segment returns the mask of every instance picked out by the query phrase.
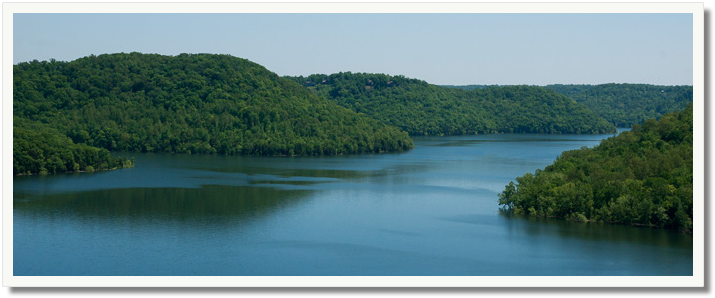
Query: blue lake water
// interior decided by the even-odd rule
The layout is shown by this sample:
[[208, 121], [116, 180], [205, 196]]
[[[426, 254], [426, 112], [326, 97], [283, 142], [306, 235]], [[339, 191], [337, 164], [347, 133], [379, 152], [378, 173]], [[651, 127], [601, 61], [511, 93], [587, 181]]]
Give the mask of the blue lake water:
[[606, 135], [541, 135], [505, 134], [449, 137], [415, 137], [416, 148], [406, 153], [325, 157], [252, 157], [185, 155], [133, 154], [137, 167], [107, 172], [14, 177], [13, 264], [14, 276], [31, 275], [121, 275], [342, 276], [444, 275], [469, 276], [518, 275], [693, 275], [693, 235], [657, 229], [555, 220], [508, 217], [498, 212], [497, 194], [514, 178], [552, 163], [562, 151], [597, 145]]

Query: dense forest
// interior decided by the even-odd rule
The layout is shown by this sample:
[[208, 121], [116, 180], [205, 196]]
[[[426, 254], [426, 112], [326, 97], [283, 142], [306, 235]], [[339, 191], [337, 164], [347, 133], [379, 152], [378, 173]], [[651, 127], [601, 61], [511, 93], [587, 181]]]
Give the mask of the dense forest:
[[71, 172], [105, 170], [129, 167], [133, 167], [133, 161], [125, 158], [116, 158], [111, 156], [109, 150], [88, 146], [84, 144], [76, 144], [68, 137], [48, 125], [15, 117], [13, 121], [13, 175], [37, 173], [46, 174], [65, 172]]
[[[599, 85], [571, 84], [566, 85], [562, 84], [547, 85], [543, 87], [564, 95], [586, 106], [597, 114], [618, 127], [630, 127], [634, 124], [639, 124], [650, 118], [657, 119], [667, 113], [681, 110], [693, 102], [693, 91], [692, 86], [665, 86], [642, 84], [618, 84], [612, 83]], [[490, 87], [499, 87], [496, 85], [442, 85], [446, 87], [465, 90], [483, 89]]]
[[383, 122], [403, 129], [412, 135], [449, 135], [499, 133], [565, 133], [588, 134], [615, 132], [615, 127], [585, 107], [560, 94], [543, 88], [526, 86], [508, 86], [498, 87], [492, 86], [469, 90], [432, 85], [420, 80], [382, 74], [375, 74], [342, 72], [335, 74], [286, 77], [301, 84], [314, 92], [356, 112], [363, 113]]
[[653, 118], [657, 119], [667, 113], [678, 111], [683, 109], [693, 102], [693, 86], [662, 86], [642, 84], [602, 84], [600, 85], [549, 85], [544, 87], [567, 96], [586, 106], [602, 117], [618, 127], [630, 127], [634, 124], [640, 124], [649, 119]]
[[[89, 146], [113, 151], [263, 155], [325, 155], [401, 151], [413, 148], [413, 142], [405, 132], [339, 106], [306, 90], [298, 84], [280, 77], [261, 66], [247, 60], [226, 55], [200, 54], [183, 54], [176, 56], [134, 53], [122, 53], [86, 57], [69, 62], [50, 61], [18, 63], [13, 69], [13, 111], [15, 118], [14, 131], [18, 138], [23, 139], [32, 125], [52, 127], [53, 141], [49, 143], [59, 146]], [[25, 156], [14, 156], [18, 167], [15, 172], [34, 172], [39, 168], [25, 164]], [[63, 154], [61, 163], [70, 164]], [[36, 146], [37, 142], [23, 145]]]
[[604, 140], [596, 147], [564, 152], [555, 162], [544, 169], [516, 178], [516, 183], [510, 182], [499, 196], [499, 203], [504, 212], [541, 217], [551, 217], [585, 221], [605, 222], [668, 228], [683, 231], [692, 231], [693, 201], [693, 114], [691, 104], [685, 110], [664, 115], [659, 120], [649, 119], [641, 125], [634, 125], [632, 130]]

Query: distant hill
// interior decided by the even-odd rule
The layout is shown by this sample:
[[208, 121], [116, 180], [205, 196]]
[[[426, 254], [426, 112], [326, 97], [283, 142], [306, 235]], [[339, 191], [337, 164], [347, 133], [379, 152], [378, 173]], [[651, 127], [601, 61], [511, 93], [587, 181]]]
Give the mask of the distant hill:
[[603, 84], [599, 85], [549, 85], [544, 87], [567, 96], [583, 104], [618, 127], [630, 127], [634, 124], [639, 124], [650, 118], [656, 119], [667, 113], [681, 110], [693, 102], [693, 91], [692, 86], [662, 86], [642, 84]]
[[504, 212], [539, 217], [552, 217], [583, 221], [594, 221], [667, 228], [685, 231], [692, 231], [693, 204], [693, 108], [691, 104], [684, 110], [663, 115], [659, 120], [649, 119], [641, 125], [634, 125], [632, 130], [604, 140], [597, 147], [563, 152], [551, 166], [516, 178], [516, 183], [511, 182], [499, 196], [499, 202]]
[[481, 89], [491, 87], [500, 87], [500, 85], [478, 85], [472, 84], [474, 85], [437, 85], [441, 87], [453, 88], [457, 89], [468, 90]]
[[50, 127], [76, 144], [116, 151], [261, 155], [323, 155], [401, 151], [412, 148], [413, 144], [407, 133], [366, 116], [354, 112], [313, 94], [294, 82], [282, 78], [253, 62], [227, 55], [199, 54], [183, 54], [176, 56], [134, 53], [123, 53], [86, 57], [69, 62], [50, 61], [19, 63], [13, 67], [13, 113], [16, 118], [26, 120], [13, 124], [17, 132], [34, 122]]
[[413, 135], [448, 135], [496, 133], [569, 133], [591, 134], [615, 132], [615, 127], [585, 107], [562, 95], [548, 89], [529, 86], [486, 86], [469, 90], [433, 85], [420, 80], [382, 74], [341, 72], [336, 74], [287, 77], [319, 95], [326, 97], [342, 106], [370, 116], [385, 123], [399, 127]]

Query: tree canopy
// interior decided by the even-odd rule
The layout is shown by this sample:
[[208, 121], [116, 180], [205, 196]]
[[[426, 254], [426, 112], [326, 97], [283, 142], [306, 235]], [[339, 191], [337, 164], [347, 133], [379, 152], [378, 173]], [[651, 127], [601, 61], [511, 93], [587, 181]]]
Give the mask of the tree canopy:
[[634, 125], [632, 130], [604, 140], [597, 147], [563, 152], [554, 163], [541, 170], [516, 178], [516, 183], [510, 182], [499, 196], [499, 203], [504, 212], [533, 216], [650, 226], [688, 231], [692, 231], [693, 201], [693, 112], [691, 104], [685, 110], [664, 115], [659, 120], [649, 119], [641, 125]]
[[125, 158], [116, 158], [111, 156], [108, 150], [75, 143], [68, 137], [48, 125], [15, 117], [13, 125], [13, 175], [37, 173], [42, 174], [51, 174], [65, 172], [71, 172], [105, 170], [129, 167], [133, 167], [133, 161]]
[[560, 94], [543, 88], [528, 86], [483, 86], [470, 90], [433, 85], [420, 80], [382, 74], [341, 72], [329, 75], [316, 74], [308, 76], [288, 77], [312, 91], [356, 112], [367, 114], [382, 122], [402, 128], [412, 135], [452, 135], [498, 133], [565, 133], [590, 134], [615, 132], [615, 127], [585, 107]]
[[51, 60], [20, 63], [13, 67], [13, 112], [17, 119], [26, 119], [14, 126], [15, 131], [30, 123], [40, 123], [56, 129], [59, 135], [68, 137], [73, 143], [115, 151], [263, 155], [324, 155], [385, 152], [410, 150], [414, 145], [406, 132], [339, 106], [306, 90], [296, 83], [282, 78], [253, 62], [227, 55], [201, 54], [183, 54], [176, 56], [134, 53], [121, 53], [85, 57], [69, 62]]
[[586, 106], [618, 127], [630, 127], [634, 124], [640, 124], [651, 118], [657, 119], [667, 113], [678, 111], [683, 109], [693, 102], [693, 86], [663, 86], [643, 84], [613, 84], [589, 85], [549, 85], [544, 87], [565, 95]]

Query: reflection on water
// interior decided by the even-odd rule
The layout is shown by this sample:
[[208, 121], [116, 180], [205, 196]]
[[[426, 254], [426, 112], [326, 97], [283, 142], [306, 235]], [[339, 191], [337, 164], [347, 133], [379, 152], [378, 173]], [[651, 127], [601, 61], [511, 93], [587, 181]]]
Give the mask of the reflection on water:
[[137, 167], [117, 171], [14, 178], [13, 239], [13, 275], [412, 275], [692, 275], [692, 236], [655, 229], [505, 216], [498, 213], [497, 194], [513, 178], [550, 164], [562, 151], [595, 145], [608, 135], [504, 135], [415, 138], [416, 148], [406, 153], [324, 157], [249, 157], [136, 154]]
[[259, 214], [295, 204], [305, 195], [305, 191], [283, 191], [271, 188], [236, 186], [209, 185], [199, 188], [127, 188], [63, 193], [45, 196], [41, 199], [15, 199], [14, 204], [14, 211], [16, 215], [22, 215], [50, 213], [66, 217], [88, 217], [111, 218], [125, 217], [138, 218], [150, 218], [168, 220], [193, 220], [209, 218], [241, 218]]

